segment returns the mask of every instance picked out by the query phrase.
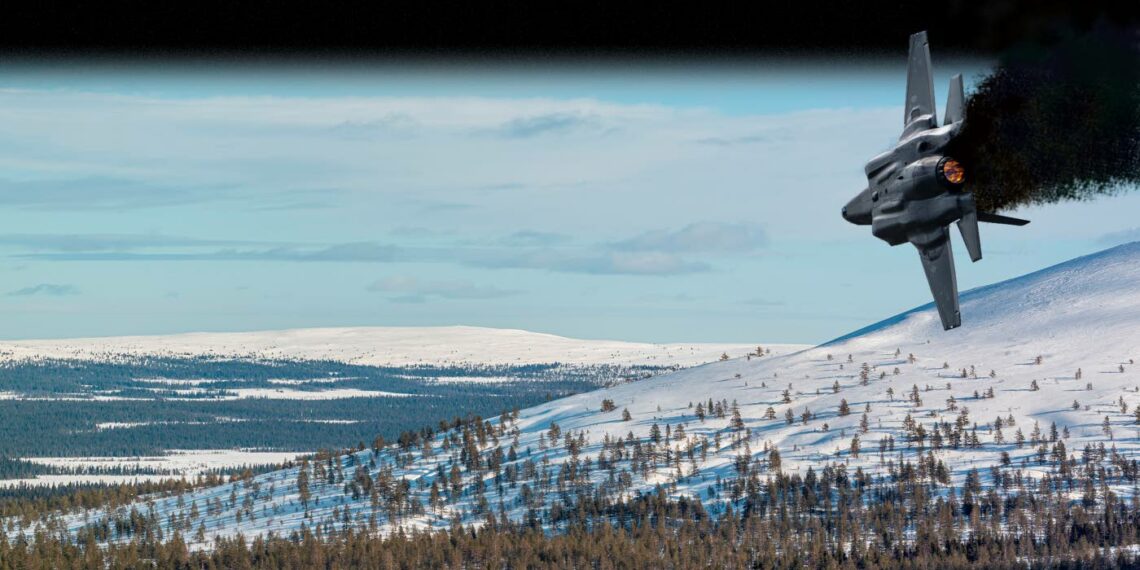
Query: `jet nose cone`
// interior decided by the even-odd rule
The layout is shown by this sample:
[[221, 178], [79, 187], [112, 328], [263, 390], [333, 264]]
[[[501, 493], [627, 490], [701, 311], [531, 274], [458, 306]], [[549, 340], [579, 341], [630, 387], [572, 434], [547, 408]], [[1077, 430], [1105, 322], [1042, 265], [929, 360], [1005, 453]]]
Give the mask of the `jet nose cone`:
[[867, 225], [871, 223], [871, 201], [865, 189], [845, 205], [841, 210], [841, 214], [844, 219], [853, 224], [860, 225]]

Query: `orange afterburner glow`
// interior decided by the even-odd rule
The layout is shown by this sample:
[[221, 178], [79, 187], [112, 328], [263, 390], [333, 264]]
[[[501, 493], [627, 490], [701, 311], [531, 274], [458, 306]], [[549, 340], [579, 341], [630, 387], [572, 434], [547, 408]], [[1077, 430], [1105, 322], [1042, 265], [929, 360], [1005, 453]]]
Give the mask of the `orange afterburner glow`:
[[956, 160], [949, 158], [943, 161], [940, 165], [941, 169], [941, 173], [944, 179], [951, 184], [958, 185], [963, 183], [965, 175], [963, 166]]

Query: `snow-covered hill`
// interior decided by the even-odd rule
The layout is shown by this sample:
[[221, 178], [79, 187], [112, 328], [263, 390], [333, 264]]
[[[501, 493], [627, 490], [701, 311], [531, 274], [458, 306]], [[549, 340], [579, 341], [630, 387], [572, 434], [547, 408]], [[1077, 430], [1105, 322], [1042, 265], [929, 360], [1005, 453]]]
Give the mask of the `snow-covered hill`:
[[[444, 327], [380, 327], [324, 328], [228, 333], [193, 333], [173, 335], [40, 340], [0, 341], [0, 359], [53, 358], [98, 359], [119, 356], [189, 356], [212, 355], [258, 358], [334, 360], [353, 364], [395, 366], [423, 364], [525, 364], [542, 363], [689, 366], [715, 361], [724, 353], [739, 356], [756, 349], [756, 344], [706, 343], [657, 344], [602, 340], [583, 340], [521, 330], [458, 326]], [[777, 355], [803, 349], [804, 345], [765, 345]]]
[[[402, 450], [389, 446], [377, 454], [368, 449], [328, 461], [314, 461], [307, 470], [309, 498], [302, 504], [297, 467], [259, 476], [253, 480], [152, 502], [158, 519], [179, 525], [187, 536], [287, 533], [304, 525], [340, 529], [346, 524], [377, 528], [447, 526], [452, 517], [476, 523], [489, 513], [522, 519], [530, 506], [541, 508], [573, 499], [575, 490], [589, 489], [593, 496], [627, 496], [662, 486], [671, 496], [697, 496], [714, 512], [729, 499], [724, 485], [742, 464], [774, 472], [769, 449], [778, 449], [783, 472], [799, 472], [836, 462], [882, 474], [885, 459], [916, 460], [920, 446], [946, 463], [959, 483], [970, 468], [987, 469], [1008, 453], [1008, 467], [1031, 476], [1053, 468], [1037, 459], [1040, 448], [1051, 454], [1059, 443], [1078, 458], [1086, 446], [1114, 446], [1129, 459], [1140, 453], [1140, 369], [1132, 364], [1140, 355], [1140, 242], [1092, 255], [962, 295], [963, 327], [945, 333], [932, 306], [920, 307], [815, 348], [781, 356], [736, 358], [563, 399], [521, 411], [517, 419], [492, 419], [489, 432], [476, 425], [446, 432]], [[66, 522], [73, 530], [101, 514], [73, 514]], [[862, 453], [853, 452], [852, 439], [858, 436]]]

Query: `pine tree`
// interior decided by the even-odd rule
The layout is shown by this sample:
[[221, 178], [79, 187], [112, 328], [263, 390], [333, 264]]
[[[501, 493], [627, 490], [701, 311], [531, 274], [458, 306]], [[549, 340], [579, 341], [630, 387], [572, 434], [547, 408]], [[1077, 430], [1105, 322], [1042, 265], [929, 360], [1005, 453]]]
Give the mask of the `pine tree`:
[[308, 460], [304, 460], [298, 472], [296, 482], [298, 489], [298, 495], [304, 509], [307, 511], [308, 507], [308, 503], [311, 497], [309, 486]]
[[740, 412], [734, 401], [734, 403], [732, 410], [732, 416], [730, 422], [731, 427], [736, 430], [741, 430], [745, 428]]

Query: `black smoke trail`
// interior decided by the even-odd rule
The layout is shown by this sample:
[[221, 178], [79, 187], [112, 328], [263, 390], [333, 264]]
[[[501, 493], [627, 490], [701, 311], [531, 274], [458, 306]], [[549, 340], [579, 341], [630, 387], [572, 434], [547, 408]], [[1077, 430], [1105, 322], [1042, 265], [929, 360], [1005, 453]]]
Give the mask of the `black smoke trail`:
[[967, 101], [965, 126], [948, 151], [966, 165], [970, 178], [969, 184], [980, 210], [992, 212], [1030, 205], [1046, 204], [1069, 200], [1089, 200], [1098, 196], [1140, 189], [1140, 34], [1137, 29], [1114, 27], [1102, 24], [1087, 32], [1071, 35], [1049, 45], [1024, 46], [1003, 56], [999, 65], [981, 81]]

